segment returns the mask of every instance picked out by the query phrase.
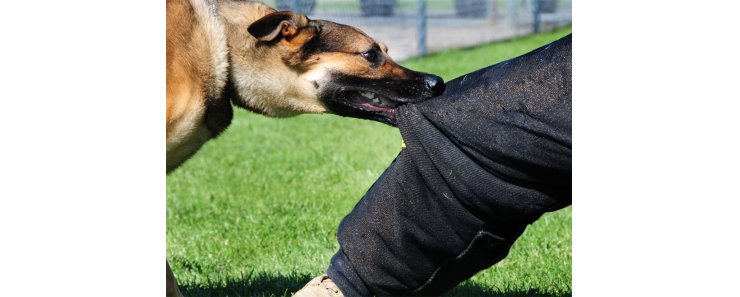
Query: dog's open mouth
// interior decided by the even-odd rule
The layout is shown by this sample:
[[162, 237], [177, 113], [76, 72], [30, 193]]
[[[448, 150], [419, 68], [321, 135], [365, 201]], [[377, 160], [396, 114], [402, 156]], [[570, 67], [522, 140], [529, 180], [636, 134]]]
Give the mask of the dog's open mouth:
[[330, 108], [334, 113], [344, 116], [373, 120], [396, 126], [396, 113], [395, 109], [402, 103], [391, 99], [386, 96], [374, 92], [362, 90], [345, 90], [335, 93], [334, 99], [327, 103], [331, 105]]
[[371, 92], [367, 91], [350, 91], [345, 93], [345, 97], [349, 103], [362, 110], [371, 111], [375, 111], [389, 113], [395, 113], [394, 108], [399, 104], [391, 100], [376, 93]]

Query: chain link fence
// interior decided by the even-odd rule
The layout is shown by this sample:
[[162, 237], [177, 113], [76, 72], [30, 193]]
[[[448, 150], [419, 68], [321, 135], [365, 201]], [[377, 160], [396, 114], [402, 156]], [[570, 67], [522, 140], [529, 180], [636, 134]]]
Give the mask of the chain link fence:
[[299, 11], [314, 19], [324, 19], [347, 24], [360, 28], [374, 38], [387, 44], [390, 49], [389, 53], [396, 61], [451, 48], [470, 46], [532, 33], [570, 24], [572, 21], [571, 0], [266, 0], [265, 3], [280, 10], [290, 10]]

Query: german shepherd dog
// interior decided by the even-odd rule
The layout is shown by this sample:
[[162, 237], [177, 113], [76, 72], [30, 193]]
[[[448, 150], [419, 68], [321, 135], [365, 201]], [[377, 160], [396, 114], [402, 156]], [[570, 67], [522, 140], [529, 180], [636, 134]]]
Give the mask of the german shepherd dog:
[[[394, 108], [403, 103], [418, 102], [441, 94], [445, 90], [441, 77], [409, 70], [396, 64], [388, 55], [386, 46], [374, 40], [356, 28], [322, 20], [310, 20], [304, 15], [289, 11], [277, 11], [259, 2], [216, 0], [167, 0], [166, 75], [166, 126], [167, 174], [175, 169], [194, 154], [207, 141], [217, 136], [227, 128], [232, 119], [233, 112], [231, 104], [268, 116], [287, 117], [303, 113], [327, 113], [379, 121], [391, 125], [396, 123]], [[181, 296], [180, 292], [170, 268], [167, 263], [167, 296]]]

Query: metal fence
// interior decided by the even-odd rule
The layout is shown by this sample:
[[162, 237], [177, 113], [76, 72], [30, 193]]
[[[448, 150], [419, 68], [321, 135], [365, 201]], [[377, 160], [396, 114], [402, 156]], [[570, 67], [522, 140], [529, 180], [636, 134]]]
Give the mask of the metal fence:
[[280, 10], [292, 10], [299, 11], [314, 19], [324, 19], [356, 26], [374, 38], [386, 43], [390, 49], [389, 53], [395, 59], [400, 60], [445, 49], [468, 46], [514, 37], [569, 24], [572, 22], [571, 0], [262, 0], [267, 4]]

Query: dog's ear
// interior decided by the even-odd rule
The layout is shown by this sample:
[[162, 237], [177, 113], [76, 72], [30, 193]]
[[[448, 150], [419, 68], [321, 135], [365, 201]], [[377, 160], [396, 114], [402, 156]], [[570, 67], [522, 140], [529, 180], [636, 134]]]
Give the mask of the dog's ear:
[[265, 16], [251, 24], [247, 29], [249, 33], [260, 41], [271, 41], [280, 36], [289, 39], [296, 35], [298, 31], [298, 28], [308, 25], [308, 19], [305, 15], [290, 11], [278, 11]]

